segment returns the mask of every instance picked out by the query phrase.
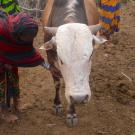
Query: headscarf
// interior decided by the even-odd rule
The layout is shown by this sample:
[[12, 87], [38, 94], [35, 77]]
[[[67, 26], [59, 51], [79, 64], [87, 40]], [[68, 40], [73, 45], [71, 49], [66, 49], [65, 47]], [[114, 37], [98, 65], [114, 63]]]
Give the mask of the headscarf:
[[36, 31], [38, 30], [38, 26], [36, 22], [32, 19], [32, 17], [25, 13], [19, 13], [19, 14], [7, 16], [7, 20], [6, 18], [5, 20], [0, 18], [0, 62], [3, 63], [14, 65], [20, 67], [31, 67], [40, 65], [44, 60], [41, 55], [37, 52], [33, 46], [33, 41], [27, 42], [17, 41], [15, 40], [15, 36], [25, 32], [33, 30]]
[[12, 34], [13, 37], [15, 37], [24, 33], [34, 35], [32, 36], [36, 36], [38, 30], [38, 26], [37, 24], [32, 17], [33, 16], [28, 15], [30, 14], [24, 13], [20, 13], [15, 15], [9, 16], [8, 22], [9, 24], [9, 29]]

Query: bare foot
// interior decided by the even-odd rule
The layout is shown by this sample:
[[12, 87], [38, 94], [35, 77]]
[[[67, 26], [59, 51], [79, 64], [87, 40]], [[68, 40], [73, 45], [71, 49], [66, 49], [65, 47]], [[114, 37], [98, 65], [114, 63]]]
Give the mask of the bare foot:
[[110, 41], [109, 41], [105, 42], [105, 44], [106, 46], [112, 48], [110, 47], [114, 47], [114, 44]]
[[10, 114], [2, 114], [1, 119], [8, 123], [14, 123], [19, 119], [16, 115], [12, 114], [8, 113]]
[[10, 112], [11, 111], [7, 108], [5, 109], [0, 107], [0, 119], [4, 120], [6, 122], [10, 123], [14, 123], [19, 119], [18, 116]]

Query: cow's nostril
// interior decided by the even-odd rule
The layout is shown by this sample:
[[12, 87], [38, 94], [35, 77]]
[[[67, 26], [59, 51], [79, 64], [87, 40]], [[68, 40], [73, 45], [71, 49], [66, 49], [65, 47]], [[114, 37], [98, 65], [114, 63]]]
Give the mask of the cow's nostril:
[[73, 103], [74, 103], [74, 100], [72, 96], [70, 96], [70, 102]]
[[83, 102], [84, 104], [88, 103], [89, 98], [89, 94], [88, 96], [87, 94]]

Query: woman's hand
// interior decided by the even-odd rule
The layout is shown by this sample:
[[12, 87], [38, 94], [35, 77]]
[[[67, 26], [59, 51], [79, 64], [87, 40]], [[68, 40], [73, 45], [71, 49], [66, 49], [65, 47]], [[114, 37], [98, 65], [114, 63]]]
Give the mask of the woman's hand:
[[54, 77], [58, 77], [58, 78], [62, 77], [60, 70], [57, 69], [59, 68], [57, 68], [53, 65], [51, 65], [47, 62], [44, 61], [41, 65], [43, 67], [48, 70], [50, 70], [50, 71]]

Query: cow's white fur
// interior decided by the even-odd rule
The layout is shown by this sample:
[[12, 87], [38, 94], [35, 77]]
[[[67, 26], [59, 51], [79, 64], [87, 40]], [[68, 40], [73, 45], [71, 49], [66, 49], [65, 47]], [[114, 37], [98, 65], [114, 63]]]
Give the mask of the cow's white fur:
[[70, 23], [72, 24], [66, 24], [59, 27], [56, 34], [57, 53], [59, 58], [59, 61], [60, 69], [64, 78], [66, 87], [65, 92], [66, 97], [69, 103], [70, 101], [69, 96], [77, 96], [89, 95], [89, 99], [91, 95], [91, 93], [89, 83], [89, 78], [91, 62], [90, 58], [92, 54], [93, 50], [92, 39], [93, 41], [93, 36], [88, 26], [84, 24], [74, 23]]

